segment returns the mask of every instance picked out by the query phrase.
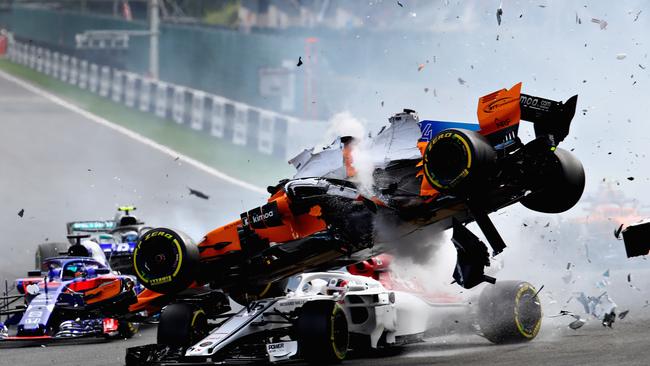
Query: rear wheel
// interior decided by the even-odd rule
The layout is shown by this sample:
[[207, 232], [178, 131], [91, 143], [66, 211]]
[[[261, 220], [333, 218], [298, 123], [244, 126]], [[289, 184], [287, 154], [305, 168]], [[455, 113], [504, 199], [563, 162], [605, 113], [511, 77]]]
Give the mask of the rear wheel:
[[70, 244], [64, 243], [58, 243], [54, 242], [52, 243], [43, 243], [38, 245], [35, 255], [35, 269], [41, 269], [42, 262], [46, 259], [59, 256], [61, 252], [66, 252]]
[[188, 304], [178, 303], [180, 304], [171, 304], [164, 308], [160, 316], [157, 334], [157, 343], [175, 347], [188, 347], [196, 343], [202, 339], [207, 335], [208, 331], [207, 317], [203, 310]]
[[541, 306], [534, 287], [530, 283], [519, 281], [500, 281], [493, 285], [486, 285], [479, 298], [478, 320], [481, 332], [490, 341], [497, 344], [508, 343], [517, 343], [529, 341], [536, 337], [541, 326], [542, 312]]
[[296, 327], [298, 335], [299, 347], [300, 352], [303, 358], [310, 363], [326, 364], [329, 363], [338, 363], [345, 359], [347, 354], [349, 338], [347, 318], [341, 306], [332, 301], [326, 300], [318, 300], [305, 303], [301, 308]]
[[496, 160], [496, 152], [487, 139], [477, 132], [463, 129], [449, 129], [440, 132], [429, 142], [424, 152], [423, 159], [424, 175], [428, 182], [436, 189], [442, 192], [465, 192], [480, 188], [484, 175]]
[[546, 213], [560, 213], [568, 210], [574, 206], [581, 197], [584, 189], [585, 181], [585, 175], [583, 167], [580, 161], [568, 151], [558, 148], [553, 152], [556, 160], [550, 163], [553, 165], [548, 169], [552, 172], [544, 176], [545, 181], [542, 187], [537, 191], [521, 199], [521, 204], [527, 208], [536, 211]]

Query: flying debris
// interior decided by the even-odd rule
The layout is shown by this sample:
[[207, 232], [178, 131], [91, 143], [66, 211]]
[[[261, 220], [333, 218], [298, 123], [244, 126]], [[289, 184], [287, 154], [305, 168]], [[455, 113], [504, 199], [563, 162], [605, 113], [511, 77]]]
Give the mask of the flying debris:
[[501, 22], [503, 13], [502, 4], [500, 4], [499, 7], [496, 12], [497, 21], [499, 26], [501, 25]]
[[599, 24], [601, 30], [605, 30], [608, 24], [607, 21], [598, 19], [596, 18], [592, 18], [591, 21], [593, 23]]
[[580, 328], [584, 325], [586, 324], [586, 319], [583, 318], [579, 315], [569, 311], [563, 310], [561, 310], [559, 314], [551, 317], [569, 316], [573, 317], [575, 320], [568, 325], [571, 329], [576, 330]]
[[631, 282], [631, 273], [628, 273], [627, 278], [627, 282]]
[[[614, 233], [616, 239], [620, 239], [620, 235], [622, 231], [623, 227], [623, 224], [621, 224], [618, 229], [615, 230]], [[629, 281], [629, 274], [628, 276], [628, 283]]]
[[457, 78], [459, 84], [461, 85], [465, 85], [466, 83], [467, 82], [463, 79], [459, 77], [458, 80]]
[[624, 310], [626, 311], [623, 311], [618, 315], [620, 320], [624, 319], [627, 315], [629, 312], [629, 310]]
[[636, 14], [634, 19], [633, 22], [636, 22], [638, 20], [640, 13], [641, 15], [642, 10], [639, 10]]
[[404, 6], [400, 1], [397, 1], [397, 5], [401, 7], [405, 7]]
[[300, 56], [299, 55], [299, 59], [298, 62], [296, 66], [299, 67], [302, 65], [303, 65], [303, 63]]
[[631, 177], [627, 177], [627, 180], [632, 181], [635, 179], [634, 177], [630, 176]]
[[646, 68], [646, 67], [640, 64], [638, 65], [641, 69], [645, 70]]
[[419, 64], [417, 69], [418, 71], [418, 72], [422, 70], [425, 66], [425, 64]]
[[579, 17], [577, 11], [575, 17], [575, 21], [577, 24], [581, 24], [581, 18]]
[[18, 212], [18, 216], [22, 218], [24, 214], [24, 209], [22, 209]]
[[616, 55], [616, 59], [618, 60], [622, 60], [626, 58], [628, 56], [624, 53], [620, 53]]
[[201, 198], [207, 200], [209, 199], [209, 196], [202, 192], [188, 187], [189, 191], [190, 191], [189, 193], [190, 195], [194, 195], [199, 198]]
[[614, 310], [610, 311], [612, 312], [605, 313], [603, 317], [602, 324], [605, 328], [606, 327], [612, 328], [613, 323], [614, 323], [616, 318], [616, 314]]

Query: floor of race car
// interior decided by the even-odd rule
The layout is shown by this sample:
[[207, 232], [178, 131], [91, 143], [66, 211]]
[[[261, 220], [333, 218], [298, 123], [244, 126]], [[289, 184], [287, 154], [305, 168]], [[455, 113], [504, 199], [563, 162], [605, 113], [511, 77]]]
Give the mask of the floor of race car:
[[[613, 329], [604, 328], [596, 322], [590, 322], [577, 332], [570, 329], [561, 322], [546, 323], [539, 338], [528, 344], [495, 346], [476, 335], [458, 336], [444, 336], [429, 338], [424, 342], [404, 347], [401, 353], [391, 356], [387, 356], [352, 359], [345, 361], [344, 365], [467, 365], [480, 365], [491, 364], [519, 366], [523, 364], [528, 365], [639, 365], [648, 364], [644, 356], [648, 346], [647, 327], [649, 316], [644, 321], [637, 318], [632, 322], [621, 321], [615, 324]], [[50, 345], [43, 347], [30, 347], [0, 350], [0, 365], [12, 365], [27, 364], [36, 366], [45, 365], [89, 366], [98, 365], [123, 365], [125, 348], [150, 343], [155, 340], [155, 328], [149, 328], [142, 331], [132, 339], [109, 342], [88, 343], [79, 345]]]

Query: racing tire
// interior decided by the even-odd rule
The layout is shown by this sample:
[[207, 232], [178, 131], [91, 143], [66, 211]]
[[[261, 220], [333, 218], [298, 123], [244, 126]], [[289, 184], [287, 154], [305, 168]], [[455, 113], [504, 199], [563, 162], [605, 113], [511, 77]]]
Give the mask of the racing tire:
[[166, 294], [174, 294], [186, 289], [195, 281], [199, 264], [199, 253], [198, 248], [188, 236], [184, 233], [166, 228], [155, 228], [147, 232], [140, 237], [133, 253], [133, 269], [138, 280], [147, 288], [155, 292]]
[[495, 163], [497, 155], [495, 150], [486, 138], [477, 132], [463, 129], [448, 129], [440, 132], [427, 144], [423, 156], [424, 176], [434, 189], [444, 193], [465, 193], [480, 188], [482, 182], [485, 175]]
[[39, 244], [35, 253], [35, 269], [41, 269], [42, 260], [43, 261], [49, 258], [60, 256], [60, 253], [68, 251], [69, 244], [65, 243], [59, 243], [53, 242], [51, 243], [45, 243]]
[[198, 342], [206, 336], [208, 332], [208, 326], [207, 317], [204, 311], [191, 305], [183, 303], [167, 305], [161, 313], [157, 331], [157, 343], [173, 347], [181, 347], [186, 348]]
[[124, 321], [120, 321], [118, 327], [118, 337], [122, 339], [129, 339], [133, 337], [139, 330], [140, 325], [141, 324], [132, 322]]
[[584, 190], [585, 182], [585, 176], [584, 169], [581, 163], [574, 155], [567, 151], [556, 147], [554, 154], [557, 159], [557, 163], [553, 168], [553, 174], [548, 175], [547, 181], [544, 187], [540, 190], [522, 198], [520, 202], [522, 205], [531, 210], [544, 213], [560, 213], [568, 210], [574, 206], [580, 199]]
[[481, 332], [486, 339], [496, 344], [519, 343], [530, 341], [536, 337], [540, 329], [542, 317], [542, 311], [537, 292], [530, 283], [521, 281], [499, 281], [493, 285], [486, 285], [479, 298], [478, 305], [478, 321]]
[[326, 364], [339, 363], [344, 360], [347, 354], [349, 338], [347, 318], [342, 307], [333, 301], [327, 300], [316, 300], [305, 303], [301, 308], [296, 325], [300, 354], [308, 363], [315, 364]]

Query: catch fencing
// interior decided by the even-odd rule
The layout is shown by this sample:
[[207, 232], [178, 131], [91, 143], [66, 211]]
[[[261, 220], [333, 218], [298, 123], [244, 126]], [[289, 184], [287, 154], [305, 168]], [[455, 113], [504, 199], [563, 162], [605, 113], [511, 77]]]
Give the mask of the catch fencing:
[[311, 143], [319, 134], [313, 131], [323, 130], [323, 124], [311, 120], [310, 132], [299, 126], [307, 121], [300, 122], [295, 118], [227, 99], [223, 97], [187, 87], [149, 78], [142, 75], [97, 64], [66, 54], [47, 49], [30, 43], [14, 41], [9, 43], [7, 56], [10, 61], [27, 66], [39, 72], [129, 107], [158, 116], [162, 119], [171, 119], [176, 123], [198, 131], [202, 131], [216, 138], [228, 141], [236, 145], [244, 146], [264, 154], [276, 156], [284, 159], [297, 151], [297, 144]]

